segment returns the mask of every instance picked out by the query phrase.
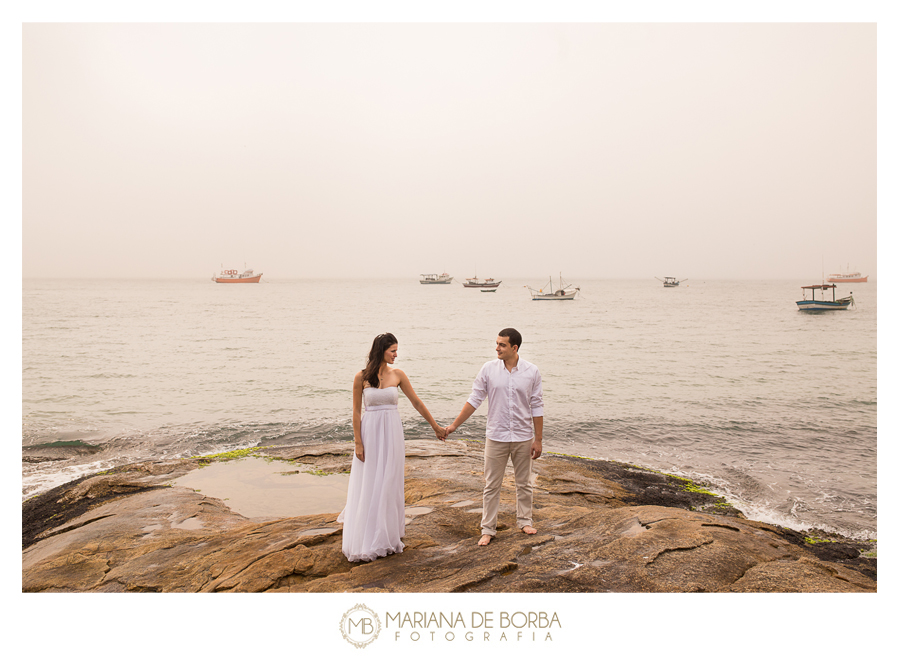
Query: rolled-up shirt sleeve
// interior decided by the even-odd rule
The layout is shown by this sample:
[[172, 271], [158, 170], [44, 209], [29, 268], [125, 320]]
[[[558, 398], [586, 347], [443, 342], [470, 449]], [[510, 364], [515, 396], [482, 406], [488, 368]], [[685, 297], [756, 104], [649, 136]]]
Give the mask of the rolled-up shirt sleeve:
[[530, 400], [531, 413], [532, 417], [541, 417], [544, 415], [542, 385], [542, 379], [539, 371], [536, 367]]
[[476, 409], [480, 406], [487, 396], [488, 388], [488, 384], [486, 372], [485, 373], [486, 366], [482, 366], [473, 383], [472, 392], [467, 400], [467, 401], [472, 407]]

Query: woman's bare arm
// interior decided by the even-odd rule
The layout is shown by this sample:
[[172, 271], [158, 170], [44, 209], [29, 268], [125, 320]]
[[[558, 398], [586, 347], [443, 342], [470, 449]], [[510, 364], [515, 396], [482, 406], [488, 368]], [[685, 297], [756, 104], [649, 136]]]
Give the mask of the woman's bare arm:
[[362, 372], [358, 372], [355, 376], [353, 384], [353, 400], [352, 423], [353, 427], [356, 457], [361, 461], [365, 461], [364, 448], [361, 435], [361, 416], [363, 381]]
[[412, 387], [408, 377], [402, 370], [396, 369], [394, 371], [400, 378], [399, 388], [409, 400], [414, 408], [430, 425], [439, 439], [444, 440], [446, 436], [446, 431], [438, 425], [429, 411], [426, 406], [416, 394]]

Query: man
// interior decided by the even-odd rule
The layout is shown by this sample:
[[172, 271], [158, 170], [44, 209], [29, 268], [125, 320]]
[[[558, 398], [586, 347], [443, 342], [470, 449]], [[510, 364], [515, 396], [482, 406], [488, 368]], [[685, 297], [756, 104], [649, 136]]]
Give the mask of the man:
[[445, 429], [451, 433], [467, 420], [487, 397], [489, 401], [485, 446], [485, 453], [482, 532], [478, 545], [487, 546], [496, 534], [497, 519], [501, 486], [507, 462], [512, 459], [515, 475], [517, 506], [517, 526], [527, 534], [536, 534], [536, 530], [532, 525], [533, 488], [531, 481], [531, 461], [538, 458], [542, 451], [543, 409], [541, 376], [538, 368], [518, 355], [522, 340], [521, 334], [511, 327], [500, 331], [496, 341], [497, 360], [485, 363], [475, 379], [471, 394], [455, 421]]

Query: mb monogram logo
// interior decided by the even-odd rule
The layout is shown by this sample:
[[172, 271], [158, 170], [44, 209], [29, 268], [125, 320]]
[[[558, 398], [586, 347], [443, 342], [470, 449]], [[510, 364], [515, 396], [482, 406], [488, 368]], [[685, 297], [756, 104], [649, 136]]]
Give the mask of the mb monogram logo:
[[366, 606], [362, 604], [357, 604], [343, 615], [340, 626], [344, 639], [358, 648], [363, 648], [375, 640], [381, 630], [381, 623], [377, 614]]

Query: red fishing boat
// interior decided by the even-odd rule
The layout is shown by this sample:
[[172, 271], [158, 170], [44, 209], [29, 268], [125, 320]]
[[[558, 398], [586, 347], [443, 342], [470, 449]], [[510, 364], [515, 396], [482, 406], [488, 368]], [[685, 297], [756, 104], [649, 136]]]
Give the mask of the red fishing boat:
[[259, 283], [262, 273], [255, 275], [252, 269], [248, 269], [239, 274], [236, 269], [223, 270], [218, 275], [214, 275], [211, 279], [217, 283]]
[[830, 274], [827, 280], [830, 283], [860, 283], [867, 282], [868, 275], [863, 276], [858, 272], [850, 272], [852, 273], [840, 274]]
[[484, 280], [480, 280], [476, 277], [472, 278], [467, 278], [465, 283], [462, 285], [466, 288], [478, 288], [484, 290], [491, 289], [495, 290], [503, 281], [495, 281], [492, 277]]

